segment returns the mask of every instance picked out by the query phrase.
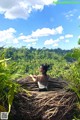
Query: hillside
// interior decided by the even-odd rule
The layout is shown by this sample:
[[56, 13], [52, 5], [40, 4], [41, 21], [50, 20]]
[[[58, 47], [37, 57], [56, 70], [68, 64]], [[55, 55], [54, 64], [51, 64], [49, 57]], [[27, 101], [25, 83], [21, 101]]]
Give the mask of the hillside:
[[[37, 49], [31, 48], [29, 49], [24, 47], [20, 48], [5, 48], [1, 47], [0, 50], [0, 111], [8, 111], [9, 113], [9, 119], [12, 120], [32, 120], [34, 117], [34, 120], [54, 120], [55, 117], [55, 120], [74, 120], [72, 119], [79, 120], [80, 118], [80, 68], [80, 50], [79, 48], [68, 51], [57, 49], [56, 50], [43, 48], [44, 49]], [[37, 84], [34, 83], [29, 76], [30, 74], [34, 74], [38, 75], [39, 73], [39, 66], [45, 63], [50, 65], [50, 67], [48, 73], [51, 77], [52, 79], [53, 77], [52, 81], [49, 81], [49, 91], [45, 93], [46, 92], [42, 93], [38, 92], [38, 89]]]

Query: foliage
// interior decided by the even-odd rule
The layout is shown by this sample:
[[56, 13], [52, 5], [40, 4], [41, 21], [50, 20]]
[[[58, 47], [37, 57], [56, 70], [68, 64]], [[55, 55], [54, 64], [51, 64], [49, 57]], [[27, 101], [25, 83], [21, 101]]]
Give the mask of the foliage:
[[79, 108], [80, 104], [80, 48], [76, 48], [78, 49], [73, 49], [73, 52], [72, 52], [68, 54], [69, 56], [70, 57], [75, 59], [76, 60], [72, 63], [71, 64], [68, 70], [64, 71], [64, 75], [63, 75], [65, 79], [69, 82], [69, 88], [75, 92], [77, 94], [78, 98], [78, 105], [76, 110], [75, 111], [74, 117], [75, 115], [74, 120], [79, 120], [80, 118], [80, 114], [79, 116], [78, 110], [80, 113], [80, 106]]
[[[18, 92], [18, 89], [19, 85], [14, 82], [10, 79], [10, 75], [9, 70], [7, 66], [7, 61], [10, 59], [6, 59], [4, 60], [0, 60], [0, 103], [3, 105], [0, 105], [0, 108], [3, 112], [4, 110], [5, 109], [7, 111], [7, 109], [9, 114], [11, 107], [13, 101], [14, 95], [14, 93]], [[6, 109], [5, 107], [6, 105], [5, 104], [9, 105], [7, 107]], [[3, 110], [2, 108], [3, 108], [4, 108]]]
[[[22, 77], [26, 76], [30, 74], [39, 74], [39, 66], [44, 63], [46, 63], [50, 65], [51, 67], [49, 71], [48, 72], [49, 75], [53, 77], [58, 77], [66, 79], [69, 83], [69, 87], [76, 93], [80, 101], [80, 48], [76, 48], [72, 50], [68, 50], [54, 49], [45, 49], [47, 48], [37, 49], [31, 47], [30, 49], [29, 49], [24, 46], [21, 48], [15, 48], [9, 47], [11, 48], [5, 48], [1, 47], [0, 50], [0, 60], [1, 58], [0, 65], [0, 101], [3, 101], [2, 105], [4, 105], [5, 101], [7, 101], [9, 106], [9, 107], [8, 111], [10, 112], [11, 107], [13, 99], [14, 99], [14, 95], [17, 91], [18, 92], [19, 85], [14, 82], [12, 81], [14, 81], [20, 77]], [[77, 118], [75, 114], [75, 120], [77, 120], [78, 116]], [[11, 95], [12, 93], [12, 97]], [[80, 102], [79, 103], [80, 106]]]
[[80, 39], [79, 37], [78, 43], [80, 46]]

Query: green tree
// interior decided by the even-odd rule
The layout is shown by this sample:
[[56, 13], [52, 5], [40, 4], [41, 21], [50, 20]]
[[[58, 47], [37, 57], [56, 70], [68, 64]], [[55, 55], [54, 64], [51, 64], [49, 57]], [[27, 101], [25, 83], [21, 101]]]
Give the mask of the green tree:
[[79, 37], [78, 43], [80, 46], [80, 39]]

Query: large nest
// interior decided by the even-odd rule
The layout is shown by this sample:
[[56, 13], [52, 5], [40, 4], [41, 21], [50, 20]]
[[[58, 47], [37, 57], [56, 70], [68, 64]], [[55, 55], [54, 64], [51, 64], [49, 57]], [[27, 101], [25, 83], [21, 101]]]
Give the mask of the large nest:
[[[16, 81], [20, 84], [21, 84], [22, 87], [30, 91], [38, 91], [38, 88], [37, 83], [33, 82], [32, 78], [28, 76], [28, 77], [23, 79], [19, 79]], [[52, 79], [48, 81], [48, 89], [49, 91], [62, 89], [66, 87], [68, 85], [66, 81], [62, 80], [59, 78], [60, 79], [53, 78]]]
[[67, 85], [66, 82], [59, 80], [57, 80], [55, 79], [49, 82], [49, 91], [45, 92], [38, 92], [38, 88], [36, 84], [28, 77], [22, 80], [18, 80], [19, 83], [25, 88], [29, 90], [30, 94], [30, 96], [23, 92], [19, 93], [16, 95], [15, 96], [11, 111], [9, 118], [11, 120], [71, 120], [72, 115], [72, 111], [75, 106], [75, 102], [77, 98], [75, 94], [75, 93], [68, 91], [62, 88]]

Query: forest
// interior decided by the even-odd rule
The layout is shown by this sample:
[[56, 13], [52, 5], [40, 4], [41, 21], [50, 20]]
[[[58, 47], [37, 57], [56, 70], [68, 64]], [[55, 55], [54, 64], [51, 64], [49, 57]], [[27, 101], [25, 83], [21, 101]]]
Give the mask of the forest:
[[[39, 73], [39, 67], [40, 65], [45, 63], [50, 65], [50, 70], [49, 68], [48, 74], [53, 78], [61, 79], [66, 81], [68, 84], [69, 82], [68, 87], [67, 89], [75, 93], [77, 97], [77, 101], [76, 99], [75, 104], [76, 105], [71, 120], [80, 120], [80, 47], [69, 50], [63, 50], [59, 48], [57, 49], [50, 49], [46, 48], [38, 49], [31, 47], [30, 49], [23, 46], [20, 48], [16, 48], [12, 47], [6, 48], [3, 46], [1, 47], [0, 48], [0, 112], [3, 111], [8, 111], [8, 113], [10, 113], [14, 98], [15, 94], [16, 94], [21, 91], [25, 91], [28, 95], [29, 94], [27, 90], [23, 89], [17, 82], [16, 84], [16, 80], [21, 78], [25, 78], [31, 74], [33, 75], [34, 74], [38, 75]], [[78, 43], [79, 45], [80, 43], [80, 39]]]

